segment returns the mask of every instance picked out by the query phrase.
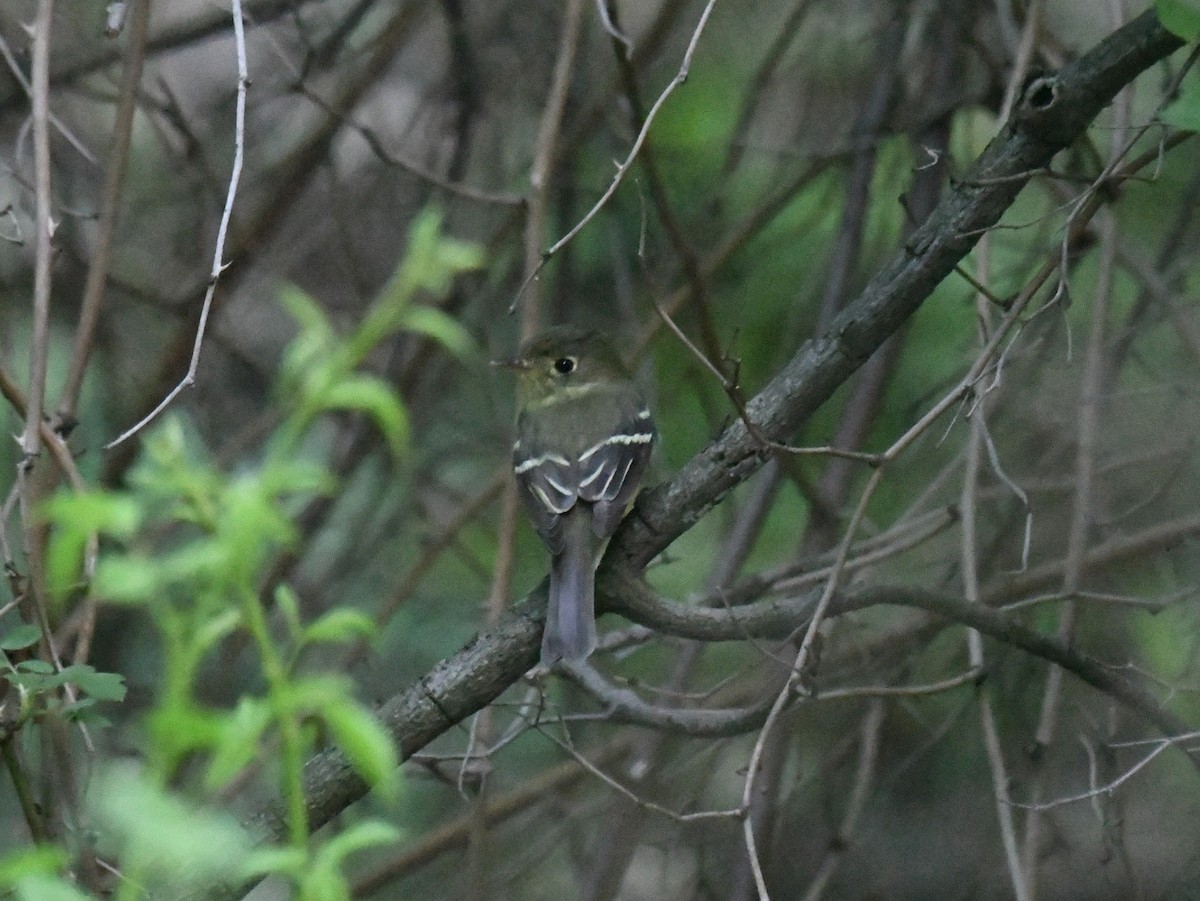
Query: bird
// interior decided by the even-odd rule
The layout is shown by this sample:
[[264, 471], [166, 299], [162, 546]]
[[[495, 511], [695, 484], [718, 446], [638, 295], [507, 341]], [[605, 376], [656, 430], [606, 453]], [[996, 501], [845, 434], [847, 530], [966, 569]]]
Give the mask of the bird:
[[560, 660], [583, 661], [594, 651], [597, 641], [594, 608], [594, 573], [599, 560], [636, 494], [657, 438], [657, 428], [642, 394], [607, 337], [595, 330], [564, 324], [549, 328], [525, 342], [515, 359], [497, 362], [517, 372], [518, 411], [512, 461], [518, 492], [551, 559], [547, 613], [541, 648], [541, 663], [550, 668]]

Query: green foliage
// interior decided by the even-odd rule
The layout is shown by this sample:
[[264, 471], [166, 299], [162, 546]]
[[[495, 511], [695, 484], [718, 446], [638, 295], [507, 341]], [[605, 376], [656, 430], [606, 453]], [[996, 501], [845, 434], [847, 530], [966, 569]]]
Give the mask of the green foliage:
[[[1185, 41], [1192, 42], [1200, 38], [1200, 0], [1155, 0], [1155, 10], [1160, 20], [1167, 29]], [[1163, 110], [1161, 117], [1164, 122], [1181, 129], [1192, 131], [1200, 131], [1200, 83], [1193, 72], [1184, 81], [1176, 98]]]
[[1166, 123], [1181, 129], [1191, 131], [1200, 131], [1200, 79], [1192, 72], [1182, 83], [1178, 96], [1168, 105], [1163, 110], [1160, 117]]
[[234, 817], [182, 799], [177, 793], [165, 789], [155, 778], [126, 766], [113, 766], [96, 778], [91, 795], [93, 816], [102, 836], [118, 850], [126, 876], [118, 897], [139, 897], [137, 884], [161, 897], [178, 897], [187, 889], [210, 884], [232, 884], [244, 879], [251, 842]]
[[0, 635], [0, 651], [7, 650], [20, 650], [31, 646], [37, 643], [41, 636], [41, 629], [33, 624], [21, 624]]
[[[421, 294], [445, 294], [454, 275], [480, 263], [476, 248], [444, 237], [438, 215], [424, 214], [412, 226], [408, 252], [360, 325], [346, 337], [339, 336], [316, 301], [292, 287], [281, 298], [300, 328], [285, 354], [276, 397], [280, 403], [278, 427], [259, 462], [231, 474], [213, 462], [179, 419], [167, 419], [145, 437], [143, 456], [129, 476], [126, 491], [61, 492], [41, 508], [51, 533], [46, 555], [50, 591], [61, 607], [84, 590], [144, 614], [157, 632], [163, 668], [145, 724], [149, 743], [143, 768], [102, 768], [88, 795], [105, 850], [121, 861], [123, 877], [117, 897], [140, 897], [143, 889], [167, 898], [199, 885], [242, 880], [255, 873], [277, 872], [292, 878], [300, 898], [325, 901], [350, 897], [341, 868], [346, 857], [360, 848], [396, 839], [395, 829], [372, 820], [352, 826], [319, 849], [310, 845], [302, 775], [303, 762], [326, 741], [341, 750], [363, 779], [390, 798], [398, 788], [398, 752], [386, 729], [354, 695], [353, 683], [344, 676], [300, 672], [304, 649], [374, 637], [375, 624], [361, 612], [337, 606], [306, 624], [295, 589], [280, 583], [265, 602], [261, 585], [271, 563], [298, 541], [292, 517], [300, 505], [334, 490], [334, 479], [308, 449], [307, 437], [319, 415], [338, 410], [366, 413], [397, 457], [408, 449], [410, 424], [405, 404], [390, 384], [360, 368], [379, 345], [404, 330], [430, 337], [461, 358], [473, 352], [464, 328], [438, 309], [417, 302]], [[37, 658], [11, 664], [5, 658], [4, 677], [22, 692], [23, 716], [52, 707], [74, 716], [100, 701], [122, 701], [126, 692], [122, 676], [81, 665], [58, 667]], [[205, 799], [247, 775], [259, 760], [276, 759], [290, 841], [283, 847], [258, 849], [231, 817], [215, 812]], [[232, 710], [210, 706], [198, 692], [203, 670], [223, 641], [238, 633], [247, 638], [257, 660], [261, 691], [242, 696]], [[24, 897], [76, 899], [85, 897], [56, 875], [66, 857], [53, 847], [0, 861], [0, 883]], [[0, 652], [22, 651], [42, 640], [39, 628], [25, 624], [0, 634]], [[66, 685], [74, 688], [70, 706], [56, 701]], [[187, 772], [203, 775], [190, 786]]]
[[284, 289], [280, 300], [301, 329], [282, 360], [279, 392], [282, 400], [296, 406], [295, 415], [280, 434], [289, 446], [320, 414], [341, 410], [364, 413], [376, 424], [395, 457], [401, 457], [409, 445], [409, 420], [403, 404], [385, 380], [357, 371], [369, 354], [383, 342], [400, 332], [413, 332], [433, 339], [460, 358], [468, 358], [474, 350], [470, 336], [456, 320], [434, 307], [415, 303], [421, 291], [444, 295], [454, 275], [479, 267], [482, 258], [476, 247], [440, 235], [441, 221], [437, 214], [426, 211], [411, 226], [408, 251], [382, 292], [350, 335], [340, 339], [318, 302], [293, 286]]
[[119, 674], [100, 672], [90, 665], [76, 664], [63, 667], [36, 657], [13, 662], [5, 652], [22, 651], [32, 647], [41, 640], [41, 630], [35, 625], [25, 623], [0, 636], [0, 669], [5, 680], [16, 689], [21, 704], [14, 721], [21, 723], [50, 715], [60, 715], [70, 719], [93, 719], [91, 712], [96, 703], [104, 701], [119, 702], [124, 700], [126, 691], [123, 677]]
[[50, 845], [40, 845], [12, 853], [0, 861], [0, 892], [12, 892], [19, 901], [87, 901], [87, 896], [57, 874], [67, 862], [67, 854], [62, 848]]
[[399, 830], [378, 821], [368, 821], [353, 825], [342, 831], [316, 852], [311, 863], [307, 863], [301, 856], [287, 849], [273, 849], [256, 853], [252, 859], [252, 869], [259, 874], [281, 873], [291, 875], [297, 885], [299, 901], [348, 901], [351, 897], [349, 884], [342, 874], [342, 864], [353, 853], [374, 846], [395, 842], [401, 837]]
[[1195, 0], [1155, 0], [1155, 9], [1160, 20], [1167, 29], [1186, 41], [1194, 41], [1200, 38], [1200, 3]]

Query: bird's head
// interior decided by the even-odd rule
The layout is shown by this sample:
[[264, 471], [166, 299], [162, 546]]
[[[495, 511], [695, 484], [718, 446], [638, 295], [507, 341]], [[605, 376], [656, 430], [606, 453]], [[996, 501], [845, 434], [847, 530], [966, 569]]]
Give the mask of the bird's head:
[[582, 393], [600, 385], [624, 381], [629, 378], [621, 360], [605, 336], [595, 330], [563, 325], [549, 328], [526, 342], [515, 359], [494, 362], [494, 364], [517, 372], [520, 392], [526, 401], [535, 403], [556, 397]]

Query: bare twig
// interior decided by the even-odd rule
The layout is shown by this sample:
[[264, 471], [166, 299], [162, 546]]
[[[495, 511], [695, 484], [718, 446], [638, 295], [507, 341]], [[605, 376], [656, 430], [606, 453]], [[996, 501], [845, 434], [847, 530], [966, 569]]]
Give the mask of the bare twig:
[[618, 26], [610, 14], [608, 0], [596, 0], [597, 12], [604, 30], [623, 48], [624, 55], [627, 60], [632, 56], [633, 46], [632, 41]]
[[1014, 807], [1034, 812], [1044, 812], [1065, 805], [1094, 799], [1102, 795], [1110, 794], [1151, 763], [1164, 751], [1174, 746], [1193, 741], [1200, 736], [1200, 732], [1190, 732], [1153, 741], [1153, 749], [1135, 763], [1123, 771], [1119, 776], [1107, 783], [1077, 794], [1058, 798], [1050, 801], [1028, 803], [1010, 802]]
[[194, 384], [198, 368], [209, 315], [220, 276], [226, 265], [223, 260], [225, 244], [244, 161], [246, 99], [249, 83], [244, 25], [241, 0], [231, 0], [238, 77], [234, 137], [234, 158], [225, 202], [222, 212], [216, 240], [212, 266], [207, 289], [204, 296], [187, 373], [148, 414], [105, 446], [106, 450], [117, 446], [136, 434], [156, 418], [184, 390]]
[[642, 146], [659, 111], [673, 92], [686, 81], [697, 45], [717, 0], [708, 0], [683, 56], [680, 69], [649, 110], [642, 128], [638, 134], [625, 160], [618, 164], [616, 173], [606, 189], [593, 206], [574, 227], [543, 252], [539, 261], [532, 272], [527, 275], [524, 283], [510, 307], [509, 312], [515, 311], [526, 289], [539, 274], [551, 257], [577, 236], [608, 202], [622, 182], [635, 161]]
[[[760, 732], [751, 755], [743, 788], [742, 802], [745, 809], [750, 810], [755, 781], [770, 732], [782, 713], [791, 695], [807, 672], [824, 617], [839, 586], [850, 545], [865, 514], [868, 502], [881, 482], [883, 470], [878, 468], [872, 474], [852, 515], [839, 547], [836, 561], [810, 619], [784, 687], [779, 691]], [[756, 887], [762, 901], [769, 901], [769, 896], [759, 861], [753, 820], [748, 815], [743, 822], [743, 836]]]
[[94, 339], [95, 330], [104, 296], [121, 192], [127, 167], [134, 115], [145, 55], [152, 0], [133, 0], [134, 9], [130, 22], [127, 59], [115, 116], [110, 154], [104, 184], [94, 249], [83, 292], [79, 319], [67, 377], [58, 405], [58, 417], [61, 424], [68, 424], [73, 421]]
[[[49, 122], [85, 160], [93, 165], [97, 164], [96, 157], [70, 129], [47, 106], [46, 117]], [[15, 79], [27, 96], [33, 101], [33, 87], [21, 69], [7, 41], [0, 34], [0, 55], [4, 60]], [[48, 92], [48, 72], [46, 88]]]
[[534, 284], [549, 253], [542, 255], [540, 251], [545, 231], [549, 182], [557, 156], [559, 136], [581, 33], [583, 0], [570, 0], [566, 9], [564, 25], [550, 90], [539, 124], [530, 174], [530, 194], [527, 211], [524, 251], [524, 290], [534, 292], [530, 305], [534, 308], [522, 315], [521, 339], [526, 339], [536, 332], [540, 316], [540, 307]]
[[480, 203], [521, 208], [526, 203], [526, 199], [517, 194], [489, 191], [447, 178], [430, 168], [405, 155], [388, 149], [377, 132], [356, 120], [350, 114], [342, 112], [302, 83], [297, 89], [300, 94], [322, 109], [332, 119], [338, 121], [361, 137], [375, 156], [385, 164], [405, 171], [422, 180], [450, 194]]
[[881, 700], [876, 699], [868, 707], [860, 728], [858, 760], [852, 790], [835, 839], [828, 849], [804, 896], [804, 901], [819, 901], [843, 857], [865, 806], [874, 782], [875, 772], [879, 754], [879, 741], [886, 709]]
[[735, 124], [731, 131], [731, 137], [722, 171], [722, 178], [727, 179], [740, 163], [746, 144], [746, 137], [759, 104], [767, 94], [767, 90], [788, 49], [796, 40], [802, 22], [813, 4], [812, 0], [797, 0], [781, 24], [749, 83]]
[[774, 441], [766, 436], [748, 415], [745, 405], [745, 398], [738, 383], [729, 377], [686, 335], [660, 303], [655, 302], [656, 311], [663, 322], [673, 334], [684, 346], [718, 382], [749, 433], [766, 449], [797, 456], [829, 456], [863, 463], [871, 466], [878, 465], [882, 459], [881, 455], [841, 449], [829, 446], [813, 447], [797, 447]]
[[[1112, 296], [1118, 235], [1115, 216], [1102, 218], [1096, 284], [1092, 293], [1091, 326], [1081, 382], [1078, 409], [1074, 494], [1063, 571], [1062, 593], [1069, 597], [1080, 590], [1085, 572], [1087, 546], [1091, 539], [1090, 528], [1095, 506], [1094, 492], [1101, 418], [1101, 392], [1105, 383], [1105, 359], [1107, 323]], [[1039, 719], [1034, 739], [1037, 752], [1043, 752], [1054, 740], [1063, 701], [1064, 674], [1060, 667], [1051, 667], [1047, 673]], [[1043, 770], [1035, 777], [1033, 792], [1035, 800], [1026, 817], [1023, 869], [1031, 897], [1035, 897], [1038, 878], [1037, 863], [1040, 855], [1042, 818], [1036, 806], [1045, 775]], [[1110, 139], [1110, 156], [1104, 171], [1114, 171], [1132, 144], [1125, 141], [1124, 132], [1129, 120], [1130, 96], [1127, 89], [1118, 94], [1114, 106], [1114, 121]], [[1058, 629], [1060, 639], [1065, 642], [1073, 641], [1077, 624], [1078, 607], [1072, 599], [1062, 606]], [[1114, 26], [1119, 26], [1122, 13], [1118, 4], [1109, 4]]]
[[[448, 852], [460, 850], [466, 843], [472, 827], [472, 812], [442, 825], [424, 834], [414, 844], [357, 877], [350, 893], [355, 898], [367, 897], [383, 887], [432, 862]], [[493, 796], [486, 809], [487, 822], [491, 825], [497, 825], [544, 802], [547, 797], [570, 787], [584, 778], [588, 771], [576, 758], [540, 773], [506, 794]], [[595, 766], [606, 765], [617, 761], [628, 754], [630, 741], [623, 737], [597, 751]]]
[[541, 734], [567, 753], [586, 770], [619, 794], [637, 806], [662, 815], [676, 822], [683, 823], [714, 819], [740, 819], [743, 811], [736, 809], [699, 811], [691, 813], [680, 813], [638, 796], [575, 750], [570, 744], [559, 739], [543, 729]]
[[[1009, 801], [1009, 775], [997, 728], [990, 689], [982, 684], [977, 695], [979, 722], [992, 783], [993, 795], [1009, 879], [1015, 898], [1019, 901], [1027, 901], [1029, 895], [1019, 853], [1020, 847]], [[964, 594], [970, 603], [980, 603], [980, 578], [978, 562], [977, 524], [979, 476], [986, 437], [986, 397], [972, 416], [960, 502], [961, 522], [961, 563]], [[982, 669], [985, 665], [982, 637], [976, 629], [967, 630], [968, 659], [972, 667]], [[979, 318], [981, 343], [985, 342], [991, 319], [991, 308], [982, 293], [975, 300]], [[987, 278], [990, 244], [986, 236], [977, 249], [977, 259], [982, 278]]]
[[49, 314], [51, 295], [51, 271], [54, 225], [51, 215], [51, 163], [48, 128], [49, 118], [49, 70], [50, 38], [54, 6], [53, 0], [40, 0], [34, 28], [31, 79], [31, 90], [35, 176], [35, 265], [29, 387], [24, 431], [21, 442], [23, 456], [22, 469], [27, 468], [40, 449], [40, 430], [45, 400], [45, 386], [49, 345]]

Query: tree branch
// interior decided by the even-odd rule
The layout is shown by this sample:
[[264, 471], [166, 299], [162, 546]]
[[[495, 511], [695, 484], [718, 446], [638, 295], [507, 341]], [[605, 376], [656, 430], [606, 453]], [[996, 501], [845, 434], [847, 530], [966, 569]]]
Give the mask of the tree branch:
[[[1049, 164], [1054, 155], [1077, 139], [1118, 89], [1182, 45], [1149, 11], [1114, 33], [1062, 72], [1035, 80], [1026, 90], [1014, 115], [963, 178], [947, 192], [929, 219], [820, 337], [807, 343], [769, 384], [747, 404], [747, 412], [765, 435], [784, 442], [922, 303], [973, 247], [978, 237], [997, 222], [1031, 176]], [[378, 713], [406, 757], [496, 698], [536, 663], [545, 598], [544, 583], [493, 628], [384, 705]], [[631, 587], [646, 564], [707, 514], [734, 487], [763, 465], [769, 452], [737, 421], [684, 466], [670, 482], [646, 492], [610, 547], [597, 589], [613, 609], [612, 586]], [[1135, 709], [1168, 736], [1188, 730], [1145, 689], [1054, 638], [1041, 635], [1002, 612], [958, 598], [907, 589], [875, 588], [855, 594], [856, 605], [883, 603], [916, 606], [978, 630], [1072, 671], [1082, 680]], [[341, 754], [330, 750], [311, 759], [306, 770], [309, 820], [316, 828], [366, 793], [366, 787]], [[780, 629], [797, 627], [795, 602], [772, 601], [755, 605], [760, 616], [768, 603]], [[258, 814], [251, 823], [264, 838], [282, 834], [283, 820], [274, 808]], [[728, 621], [742, 614], [735, 610], [704, 610], [677, 605], [692, 624], [706, 618]]]
[[[785, 443], [828, 398], [913, 313], [974, 246], [980, 235], [996, 224], [1034, 172], [1048, 165], [1055, 154], [1076, 140], [1121, 87], [1183, 44], [1162, 26], [1151, 11], [1116, 31], [1069, 67], [1030, 83], [1014, 114], [965, 175], [945, 193], [934, 212], [823, 335], [805, 344], [780, 373], [747, 404], [747, 413], [769, 439]], [[739, 420], [684, 466], [669, 483], [642, 493], [635, 512], [615, 538], [608, 558], [640, 569], [696, 523], [732, 489], [763, 464], [769, 455]]]

